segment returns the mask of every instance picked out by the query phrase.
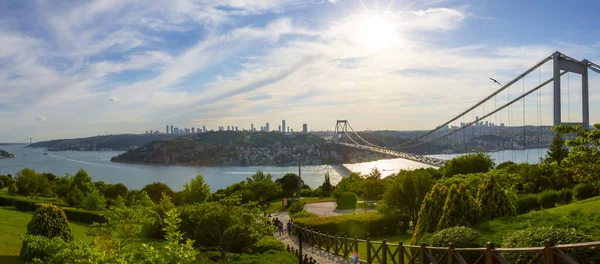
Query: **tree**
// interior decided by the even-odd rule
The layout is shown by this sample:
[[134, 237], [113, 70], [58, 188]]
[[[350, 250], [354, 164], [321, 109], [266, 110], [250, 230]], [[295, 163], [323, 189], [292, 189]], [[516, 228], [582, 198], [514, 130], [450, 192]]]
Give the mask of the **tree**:
[[71, 189], [72, 185], [72, 178], [70, 174], [66, 174], [63, 176], [58, 177], [55, 181], [54, 188], [54, 192], [61, 198], [66, 198]]
[[437, 230], [441, 230], [446, 228], [460, 226], [473, 226], [480, 215], [481, 210], [469, 191], [463, 184], [451, 187], [450, 189], [443, 208], [443, 213], [437, 226]]
[[283, 191], [280, 186], [272, 180], [272, 175], [266, 174], [259, 170], [252, 176], [246, 180], [248, 189], [252, 191], [254, 199], [260, 206], [268, 205], [270, 200], [278, 194], [279, 194]]
[[[371, 200], [377, 200], [384, 192], [384, 185], [381, 179], [382, 174], [375, 166], [371, 171], [365, 178], [363, 182], [364, 190], [364, 198], [366, 201]], [[365, 209], [368, 203], [365, 203]]]
[[495, 166], [495, 162], [491, 158], [489, 155], [482, 153], [478, 153], [474, 154], [470, 154], [456, 157], [447, 162], [440, 168], [444, 177], [451, 177], [457, 174], [466, 174], [482, 172], [487, 172]]
[[86, 195], [84, 199], [82, 204], [85, 209], [88, 210], [101, 210], [105, 208], [106, 206], [106, 200], [103, 195], [101, 195], [99, 191], [97, 189], [93, 189]]
[[150, 199], [156, 203], [158, 203], [162, 197], [162, 193], [166, 193], [169, 197], [173, 197], [173, 192], [169, 186], [163, 183], [159, 182], [155, 182], [145, 186], [142, 190], [146, 192]]
[[18, 187], [15, 185], [17, 184], [13, 184], [8, 187], [8, 192], [10, 196], [16, 196], [18, 192]]
[[565, 159], [561, 162], [561, 166], [579, 182], [590, 183], [594, 184], [597, 190], [600, 191], [600, 161], [600, 124], [595, 124], [592, 129], [584, 128], [580, 125], [571, 126], [567, 125], [563, 125], [554, 127], [553, 130], [563, 133], [574, 133], [578, 136], [575, 139], [566, 141], [566, 145], [571, 148]]
[[569, 151], [567, 147], [565, 145], [565, 141], [563, 137], [562, 138], [562, 133], [557, 132], [554, 136], [551, 144], [549, 147], [545, 160], [546, 162], [550, 162], [555, 161], [560, 166], [561, 162], [568, 156]]
[[352, 192], [361, 197], [364, 193], [364, 178], [358, 173], [353, 172], [348, 176], [343, 178], [337, 185], [332, 195], [337, 198], [341, 194], [345, 192]]
[[182, 204], [190, 204], [204, 202], [209, 198], [210, 194], [210, 189], [209, 184], [205, 183], [203, 175], [198, 174], [196, 177], [191, 179], [190, 183], [186, 183], [182, 192]]
[[128, 188], [124, 185], [122, 183], [118, 183], [116, 184], [110, 184], [105, 188], [104, 195], [106, 198], [113, 199], [117, 199], [118, 195], [124, 198], [127, 196], [128, 192]]
[[302, 183], [304, 182], [300, 183], [300, 177], [293, 173], [288, 173], [283, 176], [283, 177], [276, 180], [276, 181], [281, 187], [283, 192], [283, 196], [286, 197], [293, 197], [296, 192], [298, 192], [299, 185], [300, 186], [304, 184]]
[[386, 188], [383, 197], [384, 202], [388, 208], [390, 214], [400, 215], [401, 214], [407, 214], [409, 220], [415, 223], [418, 221], [422, 202], [431, 189], [433, 182], [431, 174], [424, 170], [419, 170], [407, 171], [403, 170], [390, 180], [386, 182]]
[[411, 244], [416, 244], [417, 240], [420, 239], [423, 234], [433, 232], [437, 229], [437, 225], [443, 213], [443, 208], [449, 192], [449, 189], [445, 186], [438, 186], [436, 183], [427, 194], [424, 198], [418, 214], [418, 220], [414, 228]]
[[3, 181], [5, 187], [8, 187], [15, 183], [15, 181], [11, 178], [5, 175], [0, 175], [0, 180]]
[[476, 201], [480, 208], [483, 216], [489, 219], [493, 219], [497, 217], [515, 215], [516, 211], [515, 207], [512, 203], [510, 197], [496, 182], [495, 177], [491, 175], [487, 177], [486, 181], [481, 184], [478, 190]]
[[37, 173], [35, 170], [29, 168], [25, 168], [18, 172], [16, 178], [16, 184], [20, 193], [29, 197], [33, 198], [40, 194], [45, 192], [47, 189], [49, 184], [47, 178], [42, 175]]
[[89, 185], [87, 184], [92, 182], [92, 179], [84, 169], [80, 169], [72, 179], [72, 188], [75, 187], [79, 188], [84, 194], [89, 192], [90, 190], [88, 189]]
[[27, 226], [27, 235], [40, 235], [48, 238], [59, 237], [65, 241], [69, 241], [73, 240], [73, 237], [69, 223], [63, 210], [51, 204], [45, 204], [36, 210]]
[[71, 206], [76, 207], [80, 206], [85, 198], [85, 196], [81, 190], [76, 186], [71, 189], [67, 195], [66, 199], [67, 203]]
[[325, 177], [323, 184], [321, 186], [321, 194], [323, 197], [327, 197], [331, 196], [332, 191], [333, 187], [330, 181], [330, 177], [328, 172], [327, 174], [326, 172]]

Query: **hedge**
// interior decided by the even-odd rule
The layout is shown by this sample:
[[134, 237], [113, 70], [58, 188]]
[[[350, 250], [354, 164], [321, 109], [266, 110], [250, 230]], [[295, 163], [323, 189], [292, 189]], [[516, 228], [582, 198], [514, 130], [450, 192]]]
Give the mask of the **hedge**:
[[[107, 222], [104, 216], [98, 212], [93, 212], [79, 209], [71, 208], [62, 208], [64, 211], [69, 221], [91, 224], [95, 222], [102, 223]], [[4, 196], [0, 196], [0, 206], [13, 206], [19, 211], [29, 212], [33, 212], [37, 210], [41, 205], [35, 201], [25, 198]]]
[[356, 194], [352, 192], [343, 192], [336, 200], [336, 209], [355, 209], [356, 207], [357, 202], [358, 198]]
[[587, 183], [580, 183], [575, 186], [573, 190], [573, 196], [578, 200], [582, 200], [586, 199], [591, 198], [597, 195], [595, 186], [594, 185]]
[[540, 201], [539, 200], [539, 196], [535, 194], [528, 194], [524, 195], [518, 196], [515, 202], [515, 206], [518, 214], [523, 214], [527, 213], [531, 211], [539, 210], [541, 207]]
[[546, 209], [550, 208], [554, 208], [557, 204], [562, 202], [563, 198], [561, 192], [554, 190], [547, 190], [543, 192], [541, 192], [539, 197], [542, 208]]
[[365, 238], [372, 236], [383, 235], [387, 235], [397, 229], [398, 223], [390, 218], [385, 217], [384, 215], [377, 212], [370, 212], [366, 213], [345, 214], [336, 216], [322, 217], [294, 218], [295, 224], [315, 231], [332, 235]]

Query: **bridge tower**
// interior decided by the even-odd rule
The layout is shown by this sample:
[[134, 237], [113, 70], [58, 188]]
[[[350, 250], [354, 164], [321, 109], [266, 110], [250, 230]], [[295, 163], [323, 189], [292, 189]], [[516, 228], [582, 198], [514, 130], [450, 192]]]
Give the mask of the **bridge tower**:
[[346, 120], [337, 120], [335, 130], [334, 129], [333, 141], [338, 142], [340, 138], [347, 134], [348, 128], [348, 121]]
[[574, 123], [564, 123], [561, 119], [561, 71], [571, 72], [573, 73], [580, 74], [582, 79], [582, 126], [585, 128], [589, 128], [589, 104], [588, 81], [588, 62], [585, 60], [580, 62], [572, 59], [557, 51], [552, 55], [553, 63], [553, 117], [554, 125], [567, 124], [576, 124]]

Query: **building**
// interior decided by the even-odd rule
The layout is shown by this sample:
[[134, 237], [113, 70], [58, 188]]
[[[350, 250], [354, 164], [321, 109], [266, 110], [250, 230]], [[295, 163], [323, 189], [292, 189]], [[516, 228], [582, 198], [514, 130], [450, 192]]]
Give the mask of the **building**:
[[286, 121], [284, 120], [282, 120], [282, 123], [281, 128], [283, 129], [280, 131], [285, 133], [286, 127]]
[[206, 132], [206, 129], [204, 124], [202, 127], [202, 131], [205, 132]]
[[174, 134], [174, 129], [172, 124], [170, 127], [171, 134]]
[[235, 131], [239, 131], [237, 125], [235, 128]]
[[267, 121], [265, 128], [265, 129], [268, 133], [270, 131], [269, 124]]
[[307, 133], [308, 132], [307, 128], [307, 124], [303, 124], [303, 133]]
[[166, 134], [169, 134], [169, 125], [166, 125]]
[[253, 131], [254, 131], [254, 126], [252, 122], [251, 125], [250, 130]]
[[288, 125], [287, 130], [288, 134], [290, 131], [290, 127]]
[[196, 127], [192, 127], [191, 129], [191, 133], [196, 133], [195, 128]]

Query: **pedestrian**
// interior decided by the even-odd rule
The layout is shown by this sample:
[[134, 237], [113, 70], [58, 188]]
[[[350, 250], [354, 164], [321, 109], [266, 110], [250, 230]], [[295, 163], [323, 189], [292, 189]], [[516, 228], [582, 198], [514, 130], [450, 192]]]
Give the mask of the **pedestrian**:
[[279, 235], [283, 235], [283, 222], [279, 221], [278, 223], [278, 227]]
[[279, 222], [280, 222], [278, 218], [275, 218], [273, 221], [274, 227], [275, 225], [275, 230], [277, 230], [279, 226]]
[[287, 225], [288, 236], [289, 235], [291, 235], [292, 225], [291, 220], [288, 220]]

